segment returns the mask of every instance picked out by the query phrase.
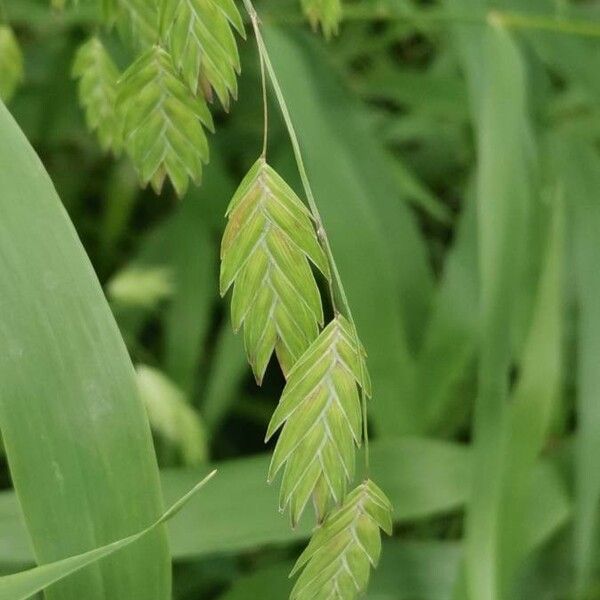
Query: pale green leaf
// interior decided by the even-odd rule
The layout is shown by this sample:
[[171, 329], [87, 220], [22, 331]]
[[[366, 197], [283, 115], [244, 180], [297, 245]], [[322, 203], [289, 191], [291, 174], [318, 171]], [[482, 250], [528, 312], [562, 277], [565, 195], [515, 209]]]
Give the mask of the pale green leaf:
[[[0, 395], [0, 425], [13, 481], [38, 563], [50, 563], [108, 543], [146, 527], [162, 514], [162, 504], [157, 465], [145, 411], [137, 393], [133, 368], [118, 330], [89, 261], [44, 168], [5, 107], [0, 102], [0, 182], [3, 217], [0, 221], [0, 271], [6, 287], [0, 298], [0, 311], [4, 316], [0, 330], [0, 343], [5, 349], [0, 358], [4, 394]], [[148, 600], [165, 600], [171, 596], [170, 558], [165, 532], [160, 528], [115, 558], [110, 557], [49, 588], [47, 600], [123, 600], [138, 596]], [[153, 569], [143, 568], [151, 562]]]

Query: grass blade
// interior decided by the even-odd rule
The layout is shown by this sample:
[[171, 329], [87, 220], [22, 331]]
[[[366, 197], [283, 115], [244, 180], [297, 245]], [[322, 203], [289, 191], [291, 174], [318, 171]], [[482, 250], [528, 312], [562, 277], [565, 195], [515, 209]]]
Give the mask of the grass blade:
[[154, 523], [140, 532], [90, 551], [55, 562], [36, 567], [27, 571], [2, 577], [0, 581], [0, 600], [25, 600], [34, 594], [84, 568], [141, 539], [169, 520], [182, 509], [185, 504], [215, 475], [216, 471], [213, 471], [186, 494], [175, 503]]
[[[0, 359], [0, 373], [4, 390], [0, 400], [0, 423], [13, 479], [39, 563], [53, 562], [121, 538], [154, 522], [162, 512], [158, 472], [146, 415], [137, 394], [133, 369], [120, 335], [87, 257], [42, 165], [5, 107], [0, 104], [0, 184], [2, 191], [2, 218], [0, 222], [0, 271], [5, 287], [0, 299], [0, 310], [5, 317], [0, 326], [0, 343], [5, 350]], [[129, 548], [117, 559], [110, 558], [47, 590], [48, 600], [120, 600], [142, 597], [146, 600], [166, 600], [170, 595], [170, 561], [165, 534], [160, 527], [133, 548]]]
[[561, 176], [570, 199], [572, 210], [572, 218], [576, 292], [578, 311], [577, 333], [579, 341], [576, 381], [577, 391], [578, 425], [575, 448], [575, 474], [576, 488], [575, 541], [576, 590], [581, 598], [587, 590], [600, 543], [598, 505], [600, 498], [600, 475], [597, 462], [600, 451], [600, 405], [598, 401], [598, 391], [600, 384], [600, 374], [598, 368], [600, 357], [600, 306], [598, 302], [600, 291], [600, 276], [597, 263], [598, 237], [600, 233], [600, 206], [597, 201], [597, 194], [600, 184], [600, 160], [595, 149], [574, 139], [560, 137], [555, 144], [560, 153]]
[[521, 375], [512, 398], [508, 438], [502, 510], [501, 556], [502, 576], [505, 595], [510, 591], [516, 569], [524, 557], [525, 545], [521, 542], [527, 525], [526, 501], [532, 469], [542, 450], [548, 434], [554, 405], [558, 398], [562, 381], [561, 358], [563, 305], [562, 300], [562, 265], [564, 250], [564, 231], [562, 197], [557, 197], [554, 203], [552, 219], [550, 223], [545, 263], [539, 285], [536, 305], [521, 365]]
[[466, 560], [469, 597], [479, 600], [490, 600], [500, 597], [499, 563], [500, 507], [502, 484], [498, 475], [502, 470], [507, 419], [509, 371], [512, 363], [513, 337], [517, 319], [516, 300], [523, 259], [527, 208], [530, 201], [528, 157], [529, 144], [525, 94], [526, 84], [524, 69], [518, 49], [506, 31], [495, 25], [469, 33], [463, 44], [475, 118], [479, 159], [477, 188], [479, 252], [481, 287], [481, 336], [478, 381], [473, 430], [475, 448], [472, 501], [468, 509], [466, 527]]

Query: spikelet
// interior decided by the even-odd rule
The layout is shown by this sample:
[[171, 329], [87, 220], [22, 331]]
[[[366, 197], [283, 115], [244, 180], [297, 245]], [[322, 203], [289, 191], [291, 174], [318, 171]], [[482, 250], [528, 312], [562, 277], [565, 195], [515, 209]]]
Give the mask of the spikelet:
[[195, 94], [204, 87], [201, 82], [205, 81], [215, 92], [224, 107], [228, 109], [230, 97], [237, 99], [237, 76], [240, 70], [239, 56], [235, 39], [232, 32], [232, 27], [244, 36], [244, 28], [242, 20], [233, 0], [162, 0], [160, 7], [160, 31], [175, 64], [183, 79]]
[[310, 213], [293, 191], [262, 157], [249, 170], [236, 192], [227, 210], [228, 222], [222, 241], [220, 289], [222, 296], [234, 285], [231, 309], [233, 326], [236, 331], [243, 325], [246, 352], [257, 382], [261, 382], [271, 355], [275, 351], [284, 374], [288, 373], [294, 364], [317, 336], [319, 327], [324, 322], [320, 294], [308, 261], [313, 263], [325, 276], [330, 275], [327, 260], [318, 242]]
[[342, 18], [342, 0], [301, 0], [301, 4], [304, 12], [313, 28], [317, 28], [320, 25], [326, 38], [330, 37], [338, 32], [339, 24]]
[[203, 98], [194, 96], [187, 86], [178, 78], [169, 54], [160, 46], [153, 46], [128, 68], [119, 83], [117, 97], [117, 110], [123, 123], [124, 145], [136, 168], [143, 184], [150, 182], [154, 190], [159, 194], [167, 175], [180, 197], [187, 189], [190, 178], [196, 182], [200, 181], [204, 162], [208, 162], [209, 152], [206, 129], [213, 131], [213, 119]]
[[344, 317], [339, 314], [324, 330], [297, 362], [290, 373], [281, 399], [268, 427], [267, 440], [283, 425], [273, 456], [268, 479], [272, 479], [285, 464], [280, 496], [280, 510], [289, 508], [292, 525], [297, 523], [308, 501], [312, 497], [317, 519], [321, 521], [332, 504], [340, 504], [346, 493], [347, 485], [354, 476], [355, 446], [361, 444], [362, 422], [359, 387], [370, 396], [370, 383], [364, 363], [364, 351], [359, 347], [352, 327]]
[[383, 492], [372, 481], [368, 480], [361, 484], [349, 494], [343, 505], [328, 516], [324, 524], [315, 531], [311, 540], [294, 567], [291, 576], [302, 571], [291, 593], [290, 600], [314, 600], [318, 599], [353, 600], [367, 588], [371, 568], [377, 566], [381, 550], [380, 530], [392, 535], [392, 506]]
[[85, 111], [86, 119], [89, 128], [97, 133], [101, 146], [105, 151], [113, 150], [117, 155], [122, 145], [122, 132], [116, 109], [117, 83], [120, 75], [116, 66], [100, 40], [94, 36], [84, 43], [77, 51], [73, 65], [73, 76], [78, 79], [78, 90], [80, 102]]

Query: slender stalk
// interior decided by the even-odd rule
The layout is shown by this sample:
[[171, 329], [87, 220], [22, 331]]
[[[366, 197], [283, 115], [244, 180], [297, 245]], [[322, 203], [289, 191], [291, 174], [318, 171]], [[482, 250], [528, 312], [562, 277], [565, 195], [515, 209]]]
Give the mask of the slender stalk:
[[[251, 0], [244, 0], [244, 4], [250, 18], [255, 35], [261, 62], [261, 69], [265, 67], [280, 108], [290, 139], [301, 180], [311, 213], [316, 224], [317, 235], [325, 251], [331, 271], [331, 278], [328, 282], [334, 313], [344, 315], [353, 327], [358, 351], [363, 351], [358, 335], [356, 326], [347, 297], [323, 222], [315, 200], [302, 155], [298, 139], [285, 98], [270, 59], [259, 25], [259, 19]], [[361, 386], [361, 402], [363, 417], [363, 435], [365, 442], [365, 459], [366, 475], [368, 476], [370, 459], [367, 417], [366, 396]], [[361, 360], [361, 375], [364, 382], [365, 376], [363, 362]]]
[[264, 60], [262, 54], [259, 53], [259, 57], [261, 77], [261, 82], [263, 105], [263, 138], [262, 157], [266, 158], [268, 139], [268, 108], [267, 87]]

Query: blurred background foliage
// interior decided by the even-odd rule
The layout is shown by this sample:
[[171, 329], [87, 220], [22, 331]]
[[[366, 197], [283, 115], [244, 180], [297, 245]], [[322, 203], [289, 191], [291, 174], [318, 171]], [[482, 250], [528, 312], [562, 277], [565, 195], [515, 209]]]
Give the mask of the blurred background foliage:
[[[396, 535], [387, 541], [367, 597], [374, 600], [525, 599], [600, 598], [598, 527], [600, 480], [600, 5], [597, 1], [369, 0], [347, 3], [339, 34], [327, 41], [309, 29], [295, 0], [257, 2], [269, 49], [296, 124], [314, 188], [369, 359], [375, 394], [369, 409], [373, 442], [372, 471], [395, 505]], [[71, 73], [74, 51], [99, 25], [88, 0], [62, 11], [48, 9], [46, 0], [0, 0], [3, 23], [11, 26], [23, 54], [23, 74], [6, 75], [16, 59], [0, 54], [0, 92], [49, 172], [104, 287], [132, 357], [154, 434], [167, 502], [186, 489], [206, 462], [219, 464], [222, 473], [170, 527], [175, 564], [175, 599], [282, 599], [292, 587], [286, 576], [311, 524], [290, 531], [276, 510], [275, 491], [267, 487], [264, 433], [284, 380], [273, 364], [262, 388], [256, 388], [217, 287], [218, 249], [227, 202], [261, 147], [262, 113], [258, 64], [253, 42], [240, 43], [242, 69], [238, 99], [225, 114], [215, 103], [216, 134], [210, 138], [211, 157], [201, 182], [180, 201], [168, 185], [160, 196], [140, 188], [129, 161], [105, 155], [86, 127]], [[4, 461], [0, 502], [0, 566], [8, 573], [32, 562]], [[273, 105], [270, 133], [271, 162], [298, 191], [298, 178], [286, 133]], [[101, 34], [120, 68], [129, 61], [129, 50], [113, 35]]]

